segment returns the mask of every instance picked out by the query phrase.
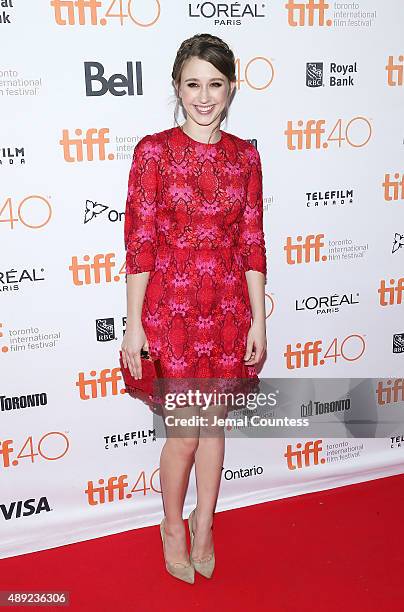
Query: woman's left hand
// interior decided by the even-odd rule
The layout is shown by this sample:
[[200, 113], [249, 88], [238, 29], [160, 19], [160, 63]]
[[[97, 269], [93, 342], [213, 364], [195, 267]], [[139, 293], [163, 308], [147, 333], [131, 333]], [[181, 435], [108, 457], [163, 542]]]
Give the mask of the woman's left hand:
[[253, 321], [247, 336], [246, 349], [244, 360], [245, 365], [253, 365], [260, 362], [267, 348], [266, 329], [265, 320], [261, 321]]

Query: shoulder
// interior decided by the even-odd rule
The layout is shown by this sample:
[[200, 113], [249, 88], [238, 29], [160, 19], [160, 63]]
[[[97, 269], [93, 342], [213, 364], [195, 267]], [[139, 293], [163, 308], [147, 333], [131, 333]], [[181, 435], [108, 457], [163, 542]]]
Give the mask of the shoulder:
[[249, 141], [229, 132], [225, 132], [227, 139], [228, 143], [232, 146], [238, 150], [238, 151], [247, 162], [258, 162], [260, 159], [259, 153], [255, 146]]

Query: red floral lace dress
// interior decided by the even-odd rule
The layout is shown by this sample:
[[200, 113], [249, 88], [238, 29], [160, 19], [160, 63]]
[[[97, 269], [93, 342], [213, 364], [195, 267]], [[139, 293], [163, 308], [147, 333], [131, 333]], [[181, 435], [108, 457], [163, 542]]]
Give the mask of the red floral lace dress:
[[199, 143], [184, 133], [179, 126], [141, 138], [135, 147], [129, 176], [124, 231], [126, 254], [126, 274], [134, 274], [150, 270], [142, 311], [142, 321], [151, 356], [160, 358], [164, 376], [178, 378], [214, 377], [227, 378], [257, 378], [255, 366], [245, 366], [243, 359], [246, 348], [246, 339], [251, 323], [251, 310], [245, 271], [256, 270], [266, 275], [266, 252], [263, 229], [262, 179], [260, 156], [252, 143], [221, 130], [221, 140], [213, 144]]

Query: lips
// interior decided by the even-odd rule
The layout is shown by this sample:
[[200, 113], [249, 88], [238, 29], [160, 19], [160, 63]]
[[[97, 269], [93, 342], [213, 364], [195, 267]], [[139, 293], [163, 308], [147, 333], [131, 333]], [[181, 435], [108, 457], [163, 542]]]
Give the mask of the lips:
[[202, 114], [206, 115], [210, 113], [213, 110], [214, 106], [215, 105], [206, 106], [202, 106], [194, 105], [194, 106], [199, 113]]

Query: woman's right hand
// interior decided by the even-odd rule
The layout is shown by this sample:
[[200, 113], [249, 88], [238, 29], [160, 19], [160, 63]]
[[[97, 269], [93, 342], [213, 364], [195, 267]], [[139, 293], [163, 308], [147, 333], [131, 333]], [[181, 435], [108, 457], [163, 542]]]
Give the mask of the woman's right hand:
[[135, 379], [142, 379], [142, 372], [140, 352], [142, 348], [148, 351], [149, 349], [148, 343], [142, 324], [140, 323], [133, 326], [129, 329], [126, 329], [121, 347], [123, 364], [125, 368], [128, 367], [132, 375]]

